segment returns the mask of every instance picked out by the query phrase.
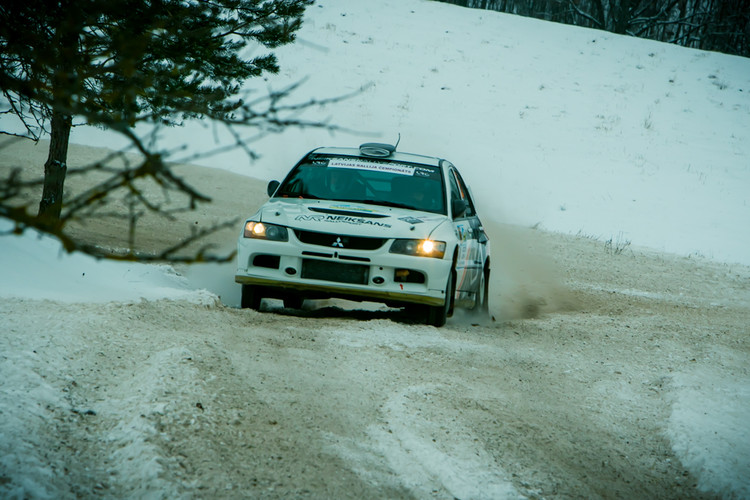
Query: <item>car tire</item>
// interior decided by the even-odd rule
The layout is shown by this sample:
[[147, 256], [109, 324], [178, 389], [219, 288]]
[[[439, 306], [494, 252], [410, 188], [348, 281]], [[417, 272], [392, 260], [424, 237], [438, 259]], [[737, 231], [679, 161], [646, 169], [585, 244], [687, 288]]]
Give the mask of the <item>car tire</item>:
[[258, 287], [251, 285], [242, 285], [241, 296], [241, 308], [247, 308], [255, 310], [259, 310], [262, 297], [258, 288]]
[[475, 303], [472, 309], [475, 312], [484, 315], [489, 315], [489, 282], [490, 270], [488, 266], [485, 266], [481, 276], [481, 278], [477, 288]]
[[292, 295], [283, 298], [283, 302], [284, 308], [295, 309], [301, 309], [304, 301], [303, 297]]
[[445, 325], [448, 316], [452, 315], [453, 303], [453, 296], [455, 295], [454, 282], [454, 272], [452, 269], [449, 273], [445, 291], [445, 301], [443, 305], [437, 306], [427, 306], [426, 324], [437, 327], [441, 327]]

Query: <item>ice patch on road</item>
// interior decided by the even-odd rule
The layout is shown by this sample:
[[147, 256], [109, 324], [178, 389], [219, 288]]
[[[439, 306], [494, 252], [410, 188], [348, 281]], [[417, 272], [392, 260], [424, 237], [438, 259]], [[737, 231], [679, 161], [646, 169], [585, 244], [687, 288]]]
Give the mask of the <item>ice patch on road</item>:
[[48, 433], [54, 433], [54, 423], [49, 416], [57, 414], [64, 416], [70, 412], [70, 406], [61, 395], [60, 391], [47, 382], [48, 374], [41, 370], [32, 340], [3, 334], [0, 338], [0, 414], [0, 498], [55, 498], [64, 464], [51, 464], [44, 445], [49, 438]]
[[[439, 386], [412, 386], [393, 396], [383, 405], [380, 424], [371, 425], [367, 430], [368, 444], [341, 444], [338, 438], [337, 451], [351, 464], [354, 471], [371, 482], [381, 483], [394, 476], [398, 478], [399, 484], [407, 489], [417, 498], [432, 498], [443, 496], [466, 499], [522, 499], [526, 497], [517, 491], [504, 471], [471, 433], [446, 415], [431, 415], [422, 411], [431, 405], [432, 395], [441, 390]], [[375, 472], [385, 467], [387, 472]]]
[[378, 319], [354, 323], [347, 329], [342, 328], [337, 338], [342, 345], [355, 348], [371, 347], [375, 345], [399, 351], [410, 349], [427, 349], [434, 348], [458, 351], [486, 352], [493, 347], [487, 345], [462, 339], [458, 340], [448, 337], [445, 330], [431, 326], [416, 324], [404, 324], [391, 321]]
[[750, 379], [747, 375], [736, 377], [711, 370], [701, 370], [688, 373], [675, 374], [673, 378], [674, 402], [666, 434], [671, 441], [673, 450], [687, 469], [698, 478], [698, 487], [701, 491], [715, 493], [726, 499], [750, 499], [750, 389]]
[[[165, 467], [175, 461], [175, 457], [165, 456], [158, 444], [159, 431], [156, 423], [164, 416], [173, 412], [174, 401], [180, 401], [176, 394], [192, 387], [184, 387], [185, 382], [197, 380], [197, 370], [186, 361], [192, 359], [193, 353], [184, 347], [173, 347], [152, 354], [138, 373], [133, 379], [123, 381], [116, 392], [117, 396], [101, 403], [101, 407], [95, 406], [98, 412], [117, 424], [106, 433], [105, 439], [111, 452], [109, 474], [116, 479], [126, 495], [135, 498], [181, 498], [178, 486], [162, 478]], [[182, 381], [179, 386], [175, 381]]]

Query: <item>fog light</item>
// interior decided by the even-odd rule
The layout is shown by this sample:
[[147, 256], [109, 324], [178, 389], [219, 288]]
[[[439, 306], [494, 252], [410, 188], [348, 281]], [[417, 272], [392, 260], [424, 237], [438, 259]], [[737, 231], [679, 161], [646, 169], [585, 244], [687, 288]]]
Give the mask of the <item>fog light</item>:
[[372, 280], [373, 283], [378, 285], [383, 284], [385, 280], [384, 279], [383, 277], [377, 276], [378, 277], [374, 277]]
[[394, 282], [399, 283], [417, 283], [422, 284], [426, 282], [425, 276], [422, 272], [414, 270], [404, 269], [396, 269], [394, 273]]
[[286, 274], [290, 275], [291, 276], [295, 275], [297, 271], [296, 270], [295, 268], [291, 267], [287, 267], [285, 270]]
[[280, 263], [280, 257], [278, 256], [263, 254], [254, 256], [252, 263], [253, 266], [258, 267], [273, 269], [279, 269]]

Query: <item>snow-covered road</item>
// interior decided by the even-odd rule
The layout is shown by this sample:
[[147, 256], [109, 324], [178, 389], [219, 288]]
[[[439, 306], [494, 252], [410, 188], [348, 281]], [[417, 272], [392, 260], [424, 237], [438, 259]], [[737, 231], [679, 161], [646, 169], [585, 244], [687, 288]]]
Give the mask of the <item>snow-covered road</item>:
[[[2, 468], [2, 496], [87, 497], [422, 498], [702, 498], [699, 488], [730, 498], [747, 497], [747, 442], [740, 437], [748, 404], [748, 269], [637, 251], [612, 256], [595, 240], [513, 229], [519, 247], [544, 257], [557, 278], [532, 280], [518, 286], [494, 282], [494, 322], [478, 325], [472, 317], [456, 317], [443, 329], [414, 324], [397, 311], [355, 309], [319, 302], [300, 312], [281, 309], [280, 303], [269, 302], [264, 313], [226, 307], [202, 294], [191, 299], [95, 303], [74, 303], [16, 298], [2, 301]], [[493, 232], [512, 230], [495, 225]]]
[[[232, 264], [183, 269], [97, 261], [78, 255], [60, 255], [54, 242], [38, 241], [30, 234], [0, 244], [0, 395], [0, 498], [138, 497], [269, 498], [749, 498], [750, 439], [745, 418], [750, 410], [750, 267], [669, 255], [581, 236], [567, 236], [499, 224], [495, 213], [481, 214], [493, 244], [490, 322], [458, 314], [441, 330], [415, 323], [398, 311], [341, 302], [310, 302], [303, 311], [285, 310], [270, 300], [262, 313], [225, 306], [237, 301]], [[217, 201], [177, 222], [143, 217], [143, 248], [160, 248], [179, 238], [186, 225], [202, 226], [249, 212], [264, 199], [262, 182], [216, 170], [190, 167], [180, 171]], [[123, 244], [127, 230], [92, 220], [77, 229], [81, 237], [115, 247]], [[216, 236], [231, 249], [235, 230]], [[98, 151], [73, 147], [78, 159]]]

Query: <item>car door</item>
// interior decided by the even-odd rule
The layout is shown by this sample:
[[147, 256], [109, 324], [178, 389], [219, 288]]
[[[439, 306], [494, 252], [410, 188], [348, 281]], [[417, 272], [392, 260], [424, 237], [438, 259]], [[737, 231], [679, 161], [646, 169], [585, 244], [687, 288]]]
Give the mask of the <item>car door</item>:
[[451, 201], [456, 200], [461, 200], [465, 203], [466, 209], [463, 213], [453, 214], [453, 223], [459, 243], [459, 247], [456, 265], [456, 290], [459, 294], [459, 298], [467, 293], [474, 292], [480, 279], [484, 261], [484, 245], [487, 239], [480, 221], [476, 213], [474, 204], [469, 192], [459, 173], [454, 167], [449, 170], [449, 180]]

